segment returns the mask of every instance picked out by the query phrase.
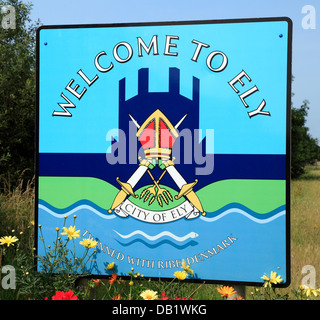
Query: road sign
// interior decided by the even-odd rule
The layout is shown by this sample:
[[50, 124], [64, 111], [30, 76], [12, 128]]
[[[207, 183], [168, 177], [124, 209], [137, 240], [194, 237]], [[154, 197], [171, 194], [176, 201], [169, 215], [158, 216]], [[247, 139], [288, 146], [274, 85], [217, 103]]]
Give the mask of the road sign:
[[[106, 265], [115, 261], [118, 274], [125, 277], [132, 267], [149, 278], [172, 279], [174, 271], [181, 270], [183, 260], [195, 272], [187, 276], [190, 281], [227, 282], [242, 284], [261, 284], [263, 275], [275, 271], [282, 276], [284, 286], [290, 282], [289, 236], [290, 196], [290, 139], [291, 59], [291, 22], [288, 18], [171, 22], [95, 25], [42, 26], [37, 33], [38, 70], [37, 199], [36, 214], [37, 224], [41, 224], [44, 238], [49, 242], [55, 240], [57, 228], [65, 224], [65, 216], [77, 216], [75, 225], [83, 237], [97, 240], [97, 249], [88, 271], [94, 275], [109, 275]], [[45, 253], [38, 240], [38, 254]]]

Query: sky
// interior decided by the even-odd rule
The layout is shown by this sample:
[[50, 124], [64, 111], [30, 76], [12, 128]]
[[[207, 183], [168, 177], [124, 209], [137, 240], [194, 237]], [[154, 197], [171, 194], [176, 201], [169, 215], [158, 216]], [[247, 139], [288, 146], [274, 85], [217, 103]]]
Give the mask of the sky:
[[292, 99], [294, 107], [300, 107], [304, 100], [308, 99], [310, 108], [306, 124], [309, 128], [311, 136], [318, 139], [320, 145], [320, 96], [318, 92], [320, 88], [320, 64], [319, 60], [320, 54], [320, 20], [318, 16], [320, 12], [320, 0], [226, 0], [222, 1], [212, 0], [199, 0], [195, 1], [185, 0], [123, 0], [119, 1], [101, 0], [34, 0], [32, 1], [23, 1], [33, 4], [31, 19], [35, 21], [39, 19], [43, 25], [90, 24], [172, 21], [207, 20], [276, 17], [289, 17], [293, 23], [292, 64], [292, 72], [294, 79], [292, 90], [294, 94]]

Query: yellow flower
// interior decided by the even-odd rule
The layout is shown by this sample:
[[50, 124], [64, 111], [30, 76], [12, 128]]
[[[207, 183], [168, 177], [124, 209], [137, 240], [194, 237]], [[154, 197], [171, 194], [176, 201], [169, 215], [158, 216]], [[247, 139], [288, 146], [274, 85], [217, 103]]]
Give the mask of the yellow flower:
[[110, 270], [114, 269], [115, 263], [113, 262], [111, 263], [109, 263], [106, 268], [106, 269]]
[[88, 239], [84, 239], [78, 243], [80, 243], [80, 244], [87, 248], [92, 248], [96, 247], [98, 242], [94, 240], [90, 239], [92, 238], [86, 238]]
[[147, 289], [148, 290], [143, 291], [140, 295], [144, 300], [154, 300], [158, 299], [157, 291], [155, 291]]
[[302, 292], [308, 297], [312, 295], [313, 294], [314, 296], [318, 296], [319, 293], [320, 295], [319, 289], [313, 289], [305, 285], [300, 285], [300, 287], [299, 287]]
[[133, 286], [134, 284], [133, 280], [132, 282], [131, 280], [129, 283], [129, 286]]
[[229, 297], [233, 296], [236, 292], [233, 287], [226, 286], [222, 286], [224, 287], [217, 288], [217, 290], [221, 295], [223, 297]]
[[188, 273], [186, 274], [192, 274], [193, 276], [193, 270], [189, 267], [191, 266], [187, 265], [185, 260], [182, 260], [182, 269], [186, 272]]
[[0, 239], [0, 245], [5, 245], [6, 243], [8, 248], [11, 244], [12, 245], [14, 246], [14, 242], [18, 241], [18, 238], [15, 236], [5, 236], [1, 238]]
[[179, 280], [184, 280], [187, 276], [187, 272], [183, 271], [176, 271], [174, 274], [175, 277]]
[[80, 230], [74, 230], [76, 229], [75, 226], [70, 226], [69, 228], [63, 227], [63, 233], [62, 231], [61, 235], [68, 235], [68, 238], [71, 239], [76, 238], [80, 238]]
[[270, 276], [269, 278], [266, 274], [260, 278], [264, 280], [265, 280], [264, 287], [271, 287], [273, 283], [274, 284], [277, 284], [282, 282], [283, 280], [280, 275], [277, 275], [277, 273], [272, 271], [271, 270]]

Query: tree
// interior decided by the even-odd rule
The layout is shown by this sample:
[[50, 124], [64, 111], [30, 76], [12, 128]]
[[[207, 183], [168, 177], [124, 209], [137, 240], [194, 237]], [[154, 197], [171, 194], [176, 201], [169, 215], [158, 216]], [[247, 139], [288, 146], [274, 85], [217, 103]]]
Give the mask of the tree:
[[14, 187], [23, 171], [27, 172], [24, 177], [28, 179], [32, 178], [34, 174], [34, 160], [35, 112], [36, 90], [35, 41], [35, 31], [38, 24], [33, 24], [29, 17], [32, 6], [31, 4], [25, 4], [18, 0], [10, 0], [8, 1], [0, 1], [0, 7], [6, 9], [1, 11], [0, 20], [4, 22], [8, 13], [5, 6], [10, 6], [14, 7], [14, 17], [15, 21], [14, 28], [1, 28], [0, 31], [0, 176], [1, 188], [4, 182], [9, 180]]
[[310, 130], [305, 126], [306, 118], [308, 114], [309, 106], [309, 101], [304, 99], [303, 104], [300, 108], [292, 108], [292, 134], [291, 138], [292, 142], [291, 155], [291, 174], [292, 178], [296, 178], [304, 173], [304, 169], [307, 164], [313, 163], [320, 158], [320, 148], [317, 139], [312, 138], [308, 131]]

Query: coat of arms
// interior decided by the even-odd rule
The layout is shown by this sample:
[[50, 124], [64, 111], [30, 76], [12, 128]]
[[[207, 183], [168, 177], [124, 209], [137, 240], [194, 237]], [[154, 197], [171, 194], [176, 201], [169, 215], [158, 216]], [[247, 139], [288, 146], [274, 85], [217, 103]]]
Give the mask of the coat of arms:
[[[200, 201], [193, 188], [198, 181], [196, 178], [194, 182], [188, 183], [179, 172], [176, 168], [172, 156], [172, 148], [177, 138], [179, 137], [178, 128], [188, 114], [185, 114], [175, 126], [169, 120], [158, 108], [147, 118], [141, 126], [139, 124], [130, 113], [129, 116], [138, 129], [137, 133], [137, 137], [141, 144], [144, 152], [145, 158], [139, 157], [139, 166], [127, 181], [123, 183], [117, 176], [117, 180], [121, 188], [114, 200], [109, 212], [110, 214], [114, 210], [119, 216], [127, 216], [130, 214], [123, 203], [127, 196], [142, 199], [150, 206], [156, 199], [161, 208], [173, 201], [185, 197], [191, 207], [191, 211], [186, 210], [184, 216], [188, 218], [194, 218], [198, 216], [200, 211], [204, 216], [205, 214]], [[166, 172], [170, 175], [179, 190], [178, 194], [173, 197], [170, 191], [160, 184], [162, 178]], [[145, 173], [149, 175], [153, 184], [144, 188], [140, 194], [134, 193], [134, 188], [138, 182]], [[164, 172], [157, 178], [154, 177], [151, 171], [156, 165]]]

